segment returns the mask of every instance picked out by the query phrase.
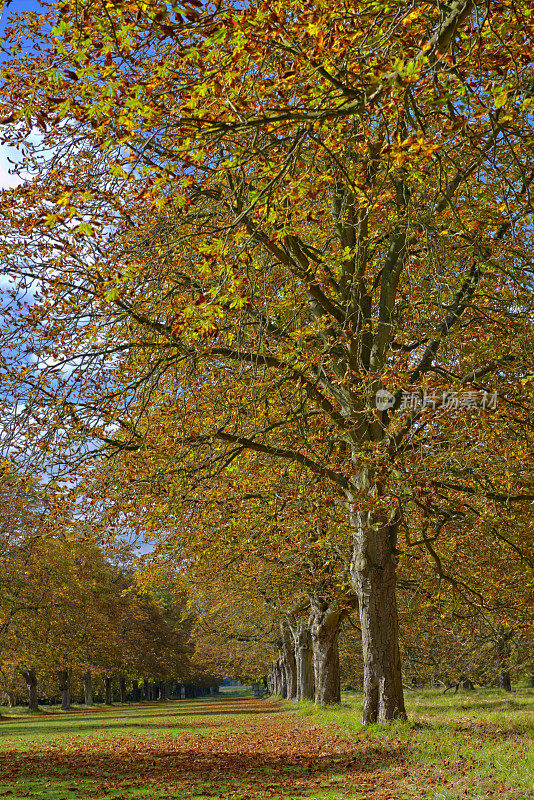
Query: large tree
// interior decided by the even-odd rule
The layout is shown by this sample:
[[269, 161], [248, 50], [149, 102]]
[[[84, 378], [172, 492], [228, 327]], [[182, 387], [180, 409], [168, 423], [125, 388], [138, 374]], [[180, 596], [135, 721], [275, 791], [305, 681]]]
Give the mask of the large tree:
[[[527, 491], [528, 476], [520, 472], [513, 487], [502, 477], [509, 453], [499, 452], [499, 472], [487, 459], [494, 446], [487, 414], [524, 429], [531, 424], [523, 389], [532, 353], [531, 181], [532, 137], [532, 37], [529, 4], [454, 0], [450, 3], [350, 3], [341, 9], [321, 2], [220, 5], [97, 2], [58, 3], [49, 16], [14, 26], [12, 40], [33, 36], [37, 46], [2, 67], [5, 139], [23, 147], [23, 185], [3, 195], [2, 259], [14, 282], [12, 307], [7, 310], [6, 341], [23, 346], [24, 363], [10, 369], [4, 413], [43, 453], [68, 467], [100, 438], [110, 453], [144, 447], [153, 409], [164, 434], [175, 438], [177, 470], [193, 472], [198, 482], [228, 469], [245, 451], [254, 451], [331, 486], [349, 516], [352, 541], [351, 576], [359, 604], [364, 660], [364, 722], [404, 715], [395, 595], [399, 529], [421, 501], [436, 529], [445, 530], [453, 512], [437, 513], [428, 498], [429, 469], [439, 451], [439, 481], [458, 493], [511, 501]], [[469, 453], [469, 472], [458, 472], [454, 452]], [[469, 435], [459, 442], [454, 423], [467, 418]], [[496, 410], [488, 408], [493, 391], [500, 393]], [[475, 391], [461, 402], [453, 392]], [[29, 307], [16, 305], [31, 291]]]

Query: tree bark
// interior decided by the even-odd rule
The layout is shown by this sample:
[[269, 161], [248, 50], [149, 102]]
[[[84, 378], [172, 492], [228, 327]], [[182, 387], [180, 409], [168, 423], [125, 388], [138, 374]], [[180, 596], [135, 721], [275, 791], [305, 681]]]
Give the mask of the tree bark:
[[294, 645], [290, 629], [288, 624], [285, 620], [280, 623], [281, 638], [279, 643], [280, 657], [285, 675], [286, 692], [283, 696], [289, 699], [295, 699], [297, 695], [297, 672], [295, 656]]
[[113, 698], [112, 697], [112, 677], [104, 677], [105, 702], [106, 705], [112, 705]]
[[300, 701], [307, 700], [314, 701], [315, 689], [313, 652], [312, 640], [310, 631], [307, 626], [300, 622], [291, 627], [294, 643], [295, 656], [297, 680], [297, 686], [296, 699]]
[[475, 686], [472, 680], [464, 676], [461, 676], [459, 680], [459, 688], [465, 690], [473, 691], [475, 690]]
[[6, 693], [8, 701], [8, 707], [9, 709], [13, 708], [16, 704], [16, 697], [14, 692], [10, 691], [6, 691]]
[[285, 681], [285, 672], [283, 668], [282, 664], [279, 658], [274, 662], [275, 687], [276, 691], [275, 692], [276, 696], [282, 698], [286, 695], [284, 693], [285, 691], [284, 685]]
[[278, 667], [280, 675], [280, 696], [283, 700], [287, 698], [287, 676], [283, 660], [280, 657], [278, 660]]
[[126, 682], [125, 678], [122, 674], [119, 679], [120, 704], [121, 703], [122, 704], [126, 703], [127, 697], [126, 686]]
[[93, 705], [93, 695], [92, 680], [92, 676], [90, 672], [86, 672], [83, 676], [84, 698], [85, 705], [89, 706]]
[[132, 683], [132, 698], [133, 702], [138, 702], [139, 700], [139, 683], [137, 680], [133, 680]]
[[143, 679], [143, 700], [147, 701], [150, 700], [150, 687], [149, 682], [147, 679]]
[[58, 672], [59, 687], [61, 694], [61, 706], [63, 710], [69, 709], [70, 705], [70, 688], [71, 670], [66, 669]]
[[511, 648], [511, 644], [515, 631], [513, 630], [507, 630], [501, 627], [499, 631], [496, 646], [499, 669], [497, 680], [498, 687], [508, 692], [512, 692], [510, 670]]
[[315, 705], [326, 705], [339, 704], [341, 700], [339, 654], [338, 641], [342, 610], [338, 608], [336, 604], [325, 599], [310, 594], [310, 605], [309, 628], [312, 642], [315, 688]]
[[38, 711], [37, 678], [34, 670], [29, 670], [22, 673], [27, 686], [28, 692], [28, 707], [29, 711]]
[[353, 527], [353, 555], [350, 568], [353, 586], [358, 598], [362, 637], [364, 668], [363, 703], [363, 725], [375, 722], [385, 723], [396, 718], [406, 718], [403, 693], [398, 635], [398, 624], [396, 594], [396, 551], [397, 523], [373, 516], [368, 512], [351, 511], [351, 520]]
[[279, 658], [276, 661], [276, 674], [277, 686], [278, 690], [276, 693], [278, 697], [284, 697], [284, 681], [285, 675], [281, 664]]
[[503, 690], [508, 692], [512, 692], [511, 682], [511, 678], [510, 671], [505, 669], [500, 671], [498, 677], [498, 686]]
[[275, 659], [272, 664], [272, 692], [273, 696], [277, 697], [281, 697], [281, 682], [278, 663]]

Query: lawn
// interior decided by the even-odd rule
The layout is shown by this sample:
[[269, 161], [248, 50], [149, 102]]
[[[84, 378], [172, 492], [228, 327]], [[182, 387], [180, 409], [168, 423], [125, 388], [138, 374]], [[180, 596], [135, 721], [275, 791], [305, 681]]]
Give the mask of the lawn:
[[212, 798], [255, 800], [262, 798], [314, 798], [318, 800], [408, 800], [415, 797], [439, 800], [498, 798], [504, 800], [534, 800], [534, 691], [525, 690], [506, 695], [497, 690], [444, 695], [435, 690], [408, 694], [410, 722], [382, 728], [363, 729], [359, 724], [359, 696], [345, 693], [341, 707], [321, 711], [308, 704], [285, 703], [240, 696], [133, 705], [32, 715], [23, 711], [0, 719], [0, 798], [37, 798], [41, 800], [75, 800], [79, 798], [106, 798], [110, 800]]

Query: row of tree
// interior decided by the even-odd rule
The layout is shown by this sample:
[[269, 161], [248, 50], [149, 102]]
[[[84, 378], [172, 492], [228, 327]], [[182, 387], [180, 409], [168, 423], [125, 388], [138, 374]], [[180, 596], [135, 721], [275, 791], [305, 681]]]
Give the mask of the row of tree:
[[[339, 703], [340, 687], [361, 688], [363, 677], [363, 662], [356, 600], [346, 569], [346, 533], [343, 529], [343, 511], [332, 505], [320, 528], [313, 527], [318, 503], [312, 503], [310, 489], [291, 497], [289, 478], [269, 488], [259, 462], [244, 475], [235, 467], [233, 477], [246, 489], [237, 508], [220, 492], [211, 502], [205, 495], [181, 509], [175, 520], [166, 513], [168, 505], [147, 492], [145, 517], [158, 544], [146, 558], [141, 579], [147, 581], [176, 564], [194, 590], [198, 622], [194, 631], [197, 652], [214, 671], [254, 681], [273, 671], [268, 683], [273, 693], [283, 693], [284, 682], [291, 696], [313, 698], [319, 703]], [[430, 553], [424, 539], [399, 540], [399, 602], [400, 644], [404, 667], [404, 684], [456, 684], [464, 677], [473, 682], [510, 686], [511, 674], [518, 678], [532, 673], [532, 541], [527, 515], [503, 520], [491, 531], [457, 527], [454, 541], [444, 535], [432, 537]], [[137, 497], [137, 519], [143, 520], [142, 505]], [[136, 453], [135, 469], [144, 468]], [[166, 511], [158, 515], [159, 505]]]
[[[533, 551], [532, 501], [534, 302], [532, 203], [532, 33], [530, 2], [472, 1], [332, 4], [299, 0], [218, 4], [61, 0], [44, 14], [15, 20], [9, 34], [14, 56], [1, 64], [4, 141], [18, 151], [19, 186], [4, 192], [0, 205], [1, 253], [6, 279], [2, 334], [6, 357], [2, 378], [2, 442], [7, 457], [64, 484], [70, 478], [93, 526], [108, 537], [132, 530], [156, 546], [145, 568], [147, 586], [168, 563], [192, 577], [200, 619], [211, 592], [222, 606], [234, 595], [247, 605], [276, 610], [275, 627], [307, 603], [318, 701], [337, 699], [339, 625], [357, 605], [361, 638], [365, 723], [405, 716], [396, 587], [428, 603], [428, 612], [500, 617], [505, 630], [530, 627]], [[221, 575], [225, 592], [214, 592]]]
[[190, 639], [194, 618], [188, 610], [185, 592], [159, 586], [157, 594], [139, 591], [131, 565], [124, 564], [125, 546], [114, 551], [114, 562], [107, 559], [79, 523], [65, 509], [50, 502], [40, 487], [5, 466], [0, 477], [0, 688], [11, 703], [26, 684], [30, 709], [37, 709], [39, 695], [57, 696], [60, 691], [64, 709], [69, 706], [74, 683], [83, 684], [85, 703], [92, 703], [92, 680], [96, 677], [103, 681], [105, 702], [111, 702], [112, 680], [117, 678], [120, 700], [125, 701], [128, 682], [132, 699], [140, 699], [139, 680], [144, 680], [143, 697], [150, 700], [169, 692], [169, 679], [179, 679], [182, 683], [215, 686], [217, 682], [194, 663], [194, 648]]
[[[11, 705], [27, 687], [30, 708], [37, 708], [38, 694], [55, 699], [59, 690], [63, 707], [69, 707], [71, 695], [82, 694], [86, 703], [92, 703], [92, 680], [97, 677], [104, 702], [111, 703], [113, 675], [120, 700], [165, 699], [171, 690], [170, 678], [180, 674], [185, 696], [192, 696], [191, 678], [195, 675], [197, 687], [216, 687], [209, 674], [227, 674], [251, 681], [265, 678], [271, 694], [325, 704], [339, 702], [341, 686], [360, 687], [364, 671], [354, 614], [357, 602], [343, 573], [343, 559], [335, 556], [334, 541], [321, 542], [320, 532], [299, 541], [298, 529], [290, 529], [291, 509], [284, 523], [290, 547], [288, 553], [261, 528], [247, 527], [247, 537], [214, 538], [203, 512], [204, 539], [191, 523], [190, 559], [181, 558], [178, 570], [169, 563], [169, 532], [154, 550], [137, 561], [136, 581], [131, 570], [110, 562], [67, 514], [47, 504], [43, 492], [5, 467], [0, 484], [2, 503], [2, 568], [0, 613], [3, 635], [0, 657], [0, 687]], [[500, 686], [509, 689], [511, 668], [516, 674], [532, 672], [530, 628], [532, 608], [527, 565], [506, 546], [500, 566], [492, 554], [492, 568], [510, 573], [510, 582], [502, 581], [493, 603], [490, 595], [495, 577], [487, 571], [479, 588], [486, 598], [482, 608], [460, 596], [423, 562], [416, 588], [401, 576], [400, 613], [401, 644], [405, 665], [405, 682], [459, 682], [464, 678], [488, 683], [498, 677]], [[194, 613], [186, 612], [183, 581], [194, 591]], [[126, 559], [124, 541], [111, 549], [116, 561]], [[156, 523], [151, 494], [147, 518]], [[181, 546], [186, 547], [184, 531], [180, 528]], [[173, 697], [183, 696], [174, 684]], [[524, 597], [518, 589], [522, 582], [526, 587]]]

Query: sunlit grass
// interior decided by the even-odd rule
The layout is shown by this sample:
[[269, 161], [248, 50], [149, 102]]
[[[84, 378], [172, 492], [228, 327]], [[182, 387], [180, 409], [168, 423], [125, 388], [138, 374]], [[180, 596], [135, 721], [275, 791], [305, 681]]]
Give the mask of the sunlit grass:
[[332, 726], [356, 742], [368, 739], [400, 741], [406, 744], [409, 773], [395, 786], [400, 797], [418, 796], [441, 800], [477, 799], [497, 797], [524, 800], [534, 797], [534, 690], [525, 689], [509, 694], [496, 689], [479, 689], [444, 694], [442, 690], [407, 691], [408, 721], [364, 728], [361, 724], [361, 696], [356, 693], [344, 693], [341, 707], [317, 708], [310, 704], [287, 703], [295, 712], [323, 725]]

